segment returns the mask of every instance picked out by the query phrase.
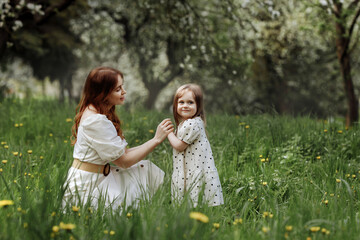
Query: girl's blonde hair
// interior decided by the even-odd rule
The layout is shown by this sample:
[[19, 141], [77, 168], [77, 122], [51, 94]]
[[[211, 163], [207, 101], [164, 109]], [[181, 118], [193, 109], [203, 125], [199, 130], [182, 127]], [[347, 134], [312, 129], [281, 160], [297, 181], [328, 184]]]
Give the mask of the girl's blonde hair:
[[173, 114], [176, 125], [177, 126], [180, 124], [181, 118], [177, 111], [178, 103], [179, 98], [183, 96], [185, 91], [190, 91], [193, 93], [195, 101], [197, 107], [197, 111], [196, 112], [192, 118], [199, 116], [204, 122], [204, 124], [206, 124], [206, 120], [205, 115], [203, 101], [203, 94], [202, 90], [200, 86], [196, 84], [185, 84], [178, 88], [174, 96], [173, 103]]

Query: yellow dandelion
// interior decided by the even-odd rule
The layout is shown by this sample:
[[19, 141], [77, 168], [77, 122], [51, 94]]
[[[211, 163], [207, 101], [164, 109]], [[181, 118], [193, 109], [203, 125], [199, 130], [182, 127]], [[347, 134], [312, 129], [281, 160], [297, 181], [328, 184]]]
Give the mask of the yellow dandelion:
[[12, 181], [16, 184], [17, 182], [17, 180]]
[[339, 183], [342, 181], [340, 179], [336, 179], [336, 182]]
[[127, 216], [129, 218], [133, 216], [133, 214], [131, 213], [127, 213], [126, 217]]
[[5, 164], [9, 161], [7, 160], [2, 160], [2, 163]]
[[346, 177], [349, 178], [350, 176], [350, 174], [346, 174]]
[[107, 230], [102, 231], [105, 233], [103, 234], [108, 234], [110, 232]]
[[213, 227], [216, 229], [219, 229], [220, 228], [220, 224], [218, 223], [213, 223]]
[[64, 140], [64, 143], [68, 143], [68, 140]]
[[285, 225], [285, 230], [289, 232], [291, 232], [293, 230], [293, 226], [289, 225], [287, 225], [286, 227]]
[[259, 155], [259, 158], [263, 158], [263, 155]]
[[52, 227], [52, 231], [55, 233], [59, 232], [60, 229], [59, 226], [56, 225]]
[[72, 206], [72, 211], [77, 212], [80, 210], [80, 207], [74, 206]]
[[264, 186], [268, 186], [266, 185], [269, 183], [265, 182], [260, 183]]
[[66, 224], [62, 222], [61, 221], [59, 225], [60, 229], [67, 230], [71, 230], [75, 228], [76, 226], [75, 224], [71, 224], [71, 223]]
[[42, 156], [40, 156], [39, 159], [42, 160], [45, 158]]
[[315, 227], [310, 227], [309, 231], [310, 230], [312, 232], [317, 232], [322, 228], [318, 226], [313, 226]]
[[72, 122], [72, 118], [66, 118], [66, 122]]
[[4, 148], [7, 149], [10, 147], [8, 145], [4, 145]]
[[197, 212], [190, 212], [189, 217], [193, 219], [197, 220], [204, 223], [208, 223], [209, 222], [209, 218], [205, 215], [203, 213]]
[[51, 214], [51, 218], [52, 217], [56, 216], [56, 212], [53, 211]]
[[237, 223], [242, 224], [243, 223], [243, 219], [241, 218], [237, 218], [239, 219], [235, 219], [234, 222]]
[[312, 240], [312, 238], [311, 237], [307, 237], [306, 240]]
[[1, 200], [0, 203], [0, 208], [5, 207], [12, 205], [14, 205], [14, 202], [11, 200]]
[[328, 205], [328, 202], [330, 201], [326, 200], [324, 202], [325, 205]]
[[138, 139], [136, 139], [135, 142], [137, 143], [141, 140]]
[[8, 142], [2, 141], [1, 140], [1, 145], [6, 145], [7, 143]]
[[344, 132], [342, 130], [338, 130], [338, 133], [341, 134]]
[[154, 133], [154, 131], [155, 130], [151, 129], [150, 128], [149, 133]]
[[330, 196], [333, 197], [334, 197], [334, 193], [331, 193]]
[[248, 129], [251, 127], [248, 125], [246, 125], [245, 128]]
[[13, 152], [11, 153], [15, 156], [18, 156], [20, 154], [17, 152]]
[[265, 218], [269, 216], [269, 212], [263, 212], [263, 218]]
[[321, 156], [317, 156], [316, 159], [319, 160], [321, 159]]
[[324, 133], [327, 133], [329, 131], [326, 129], [324, 129]]
[[51, 133], [48, 134], [50, 135], [48, 136], [53, 137], [53, 134]]
[[241, 126], [247, 124], [244, 122], [240, 122], [239, 125]]
[[14, 125], [15, 128], [18, 128], [19, 126], [18, 122], [17, 124], [16, 122]]
[[22, 210], [21, 206], [20, 208], [19, 206], [17, 209], [18, 212], [21, 212]]
[[111, 235], [115, 235], [115, 231], [112, 230], [108, 233]]
[[352, 174], [352, 178], [356, 178], [356, 175], [354, 174]]
[[322, 228], [321, 231], [324, 235], [327, 231], [327, 229], [326, 228]]
[[22, 126], [25, 124], [21, 123], [19, 125], [20, 127], [24, 127]]
[[268, 227], [262, 227], [262, 231], [265, 233], [268, 233], [270, 230], [270, 228]]
[[262, 157], [261, 162], [265, 162], [266, 160], [267, 159], [263, 158]]
[[0, 172], [3, 172], [3, 170], [4, 169], [0, 168]]
[[28, 154], [32, 154], [34, 152], [32, 150], [28, 150], [27, 152]]

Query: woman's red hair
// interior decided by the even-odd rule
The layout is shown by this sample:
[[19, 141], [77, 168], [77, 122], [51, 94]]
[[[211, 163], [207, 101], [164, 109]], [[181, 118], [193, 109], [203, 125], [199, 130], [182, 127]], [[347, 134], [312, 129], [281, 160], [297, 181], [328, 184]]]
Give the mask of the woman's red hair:
[[107, 98], [117, 86], [119, 75], [123, 80], [123, 75], [120, 71], [113, 68], [107, 67], [97, 67], [90, 72], [87, 77], [83, 90], [81, 99], [79, 104], [76, 109], [75, 123], [72, 128], [72, 143], [75, 144], [77, 137], [77, 133], [81, 118], [85, 109], [91, 105], [95, 108], [98, 113], [103, 114], [113, 123], [117, 131], [118, 135], [122, 138], [124, 138], [121, 128], [121, 123], [119, 118], [116, 114], [115, 110], [115, 106], [113, 106], [109, 109]]

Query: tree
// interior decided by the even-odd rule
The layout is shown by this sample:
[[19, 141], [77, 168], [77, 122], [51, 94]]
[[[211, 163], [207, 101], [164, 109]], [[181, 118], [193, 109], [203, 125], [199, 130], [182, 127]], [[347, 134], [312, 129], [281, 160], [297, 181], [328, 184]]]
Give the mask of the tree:
[[60, 84], [60, 100], [64, 100], [66, 90], [71, 98], [71, 78], [73, 73], [76, 68], [76, 57], [73, 53], [73, 48], [80, 44], [79, 38], [70, 31], [70, 20], [79, 15], [79, 9], [86, 9], [86, 1], [63, 0], [41, 1], [27, 1], [11, 0], [2, 4], [1, 8], [0, 39], [0, 60], [3, 64], [10, 60], [14, 57], [18, 57], [31, 65], [35, 76], [41, 80], [48, 76], [52, 81], [59, 80]]
[[[351, 69], [351, 51], [353, 48], [351, 44], [354, 37], [354, 32], [360, 13], [360, 1], [358, 0], [347, 1], [335, 0], [320, 0], [316, 6], [320, 7], [324, 13], [324, 15], [327, 20], [330, 12], [332, 17], [332, 21], [334, 31], [337, 57], [340, 67], [341, 74], [343, 81], [343, 85], [347, 103], [346, 125], [351, 126], [359, 120], [359, 106], [358, 99], [355, 93]], [[348, 2], [347, 6], [344, 2]], [[357, 41], [352, 43], [357, 44]]]

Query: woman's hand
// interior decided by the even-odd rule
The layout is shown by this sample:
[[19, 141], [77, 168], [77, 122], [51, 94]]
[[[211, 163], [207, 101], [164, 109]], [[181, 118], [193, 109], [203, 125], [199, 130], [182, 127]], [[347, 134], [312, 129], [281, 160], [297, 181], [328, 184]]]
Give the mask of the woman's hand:
[[168, 136], [168, 134], [174, 131], [174, 127], [170, 119], [168, 118], [166, 119], [165, 119], [158, 125], [154, 138], [156, 140], [160, 143]]

